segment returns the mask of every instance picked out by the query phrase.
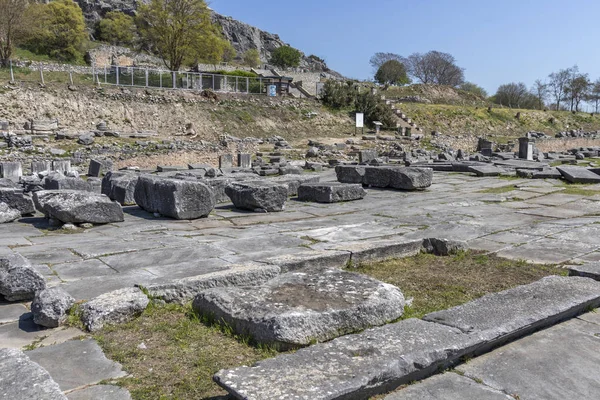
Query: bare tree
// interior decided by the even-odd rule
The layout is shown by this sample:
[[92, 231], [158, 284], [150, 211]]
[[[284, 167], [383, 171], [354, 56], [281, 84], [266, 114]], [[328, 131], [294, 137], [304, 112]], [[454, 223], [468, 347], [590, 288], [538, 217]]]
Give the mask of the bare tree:
[[538, 105], [539, 109], [543, 109], [545, 104], [545, 100], [548, 94], [548, 84], [539, 79], [534, 82], [533, 88], [532, 86], [531, 92], [538, 100]]
[[410, 74], [415, 78], [425, 84], [436, 84], [454, 86], [459, 86], [465, 81], [464, 76], [464, 70], [456, 65], [456, 59], [450, 54], [437, 51], [431, 51], [425, 54], [415, 53], [408, 57], [406, 64]]
[[378, 71], [382, 65], [389, 61], [397, 61], [405, 65], [405, 58], [395, 53], [377, 52], [371, 58], [369, 62], [373, 68], [374, 72]]
[[0, 66], [8, 66], [16, 43], [23, 35], [27, 27], [23, 22], [25, 11], [28, 5], [28, 0], [0, 0]]
[[500, 86], [497, 91], [494, 97], [494, 101], [499, 104], [513, 108], [535, 108], [538, 99], [528, 91], [526, 85], [523, 83], [508, 83]]
[[560, 104], [562, 100], [564, 100], [568, 83], [570, 79], [571, 75], [572, 68], [566, 68], [550, 74], [548, 84], [549, 90], [553, 97], [555, 101], [556, 106], [556, 110], [560, 110]]
[[579, 106], [582, 100], [586, 98], [590, 88], [591, 82], [590, 82], [588, 74], [579, 73], [579, 70], [577, 66], [574, 66], [571, 70], [570, 77], [565, 89], [566, 94], [569, 96], [570, 102], [570, 110], [579, 112]]
[[595, 109], [595, 113], [599, 113], [600, 99], [600, 78], [591, 84], [589, 92], [587, 98], [588, 101], [593, 102]]

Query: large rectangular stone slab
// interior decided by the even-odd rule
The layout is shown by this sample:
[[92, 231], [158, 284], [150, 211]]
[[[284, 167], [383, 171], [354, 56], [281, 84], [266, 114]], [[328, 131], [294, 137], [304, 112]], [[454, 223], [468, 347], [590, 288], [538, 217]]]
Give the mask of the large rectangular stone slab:
[[462, 305], [445, 310], [431, 313], [425, 316], [424, 320], [457, 328], [463, 332], [477, 335], [486, 342], [477, 352], [481, 353], [506, 342], [531, 333], [582, 313], [589, 309], [600, 306], [600, 282], [586, 278], [574, 277], [549, 276], [530, 284], [520, 286], [501, 292], [487, 295]]
[[259, 400], [292, 399], [330, 400], [337, 399], [362, 399], [394, 389], [400, 385], [429, 376], [439, 369], [452, 365], [479, 343], [478, 339], [453, 328], [416, 319], [410, 319], [380, 327], [367, 330], [360, 334], [348, 335], [326, 343], [314, 345], [291, 354], [285, 354], [259, 362], [253, 366], [219, 371], [214, 377], [215, 382], [237, 398]]
[[589, 262], [591, 263], [586, 263], [582, 265], [571, 265], [567, 267], [569, 271], [569, 276], [577, 276], [591, 278], [600, 281], [600, 262]]
[[9, 400], [66, 400], [59, 386], [51, 377], [47, 371], [38, 364], [30, 360], [22, 351], [15, 349], [0, 349], [0, 398]]
[[563, 176], [566, 180], [572, 183], [600, 183], [600, 176], [589, 170], [585, 168], [571, 167], [557, 167], [557, 169]]
[[504, 171], [492, 165], [482, 165], [480, 166], [470, 166], [469, 168], [470, 172], [476, 173], [475, 174], [479, 177], [487, 177], [498, 176]]
[[361, 331], [369, 327], [384, 325], [401, 317], [404, 310], [404, 297], [398, 288], [392, 285], [386, 284], [364, 275], [341, 270], [336, 268], [282, 274], [260, 286], [207, 289], [198, 294], [194, 300], [193, 307], [197, 313], [214, 317], [218, 321], [223, 321], [238, 334], [251, 337], [258, 342], [283, 349], [307, 346], [315, 341], [322, 342], [350, 333]]
[[313, 251], [313, 252], [294, 254], [287, 254], [259, 260], [260, 261], [279, 266], [282, 272], [286, 272], [299, 270], [307, 268], [343, 268], [350, 262], [351, 256], [351, 251]]
[[298, 189], [298, 200], [305, 201], [323, 203], [334, 203], [348, 201], [358, 200], [362, 199], [366, 196], [366, 192], [360, 184], [346, 184], [333, 182], [331, 183], [322, 183], [302, 184]]
[[351, 252], [351, 264], [358, 265], [363, 262], [383, 260], [395, 257], [406, 257], [418, 254], [423, 247], [423, 240], [386, 239], [381, 240], [372, 240], [357, 242], [353, 242], [335, 247], [334, 250], [345, 250]]

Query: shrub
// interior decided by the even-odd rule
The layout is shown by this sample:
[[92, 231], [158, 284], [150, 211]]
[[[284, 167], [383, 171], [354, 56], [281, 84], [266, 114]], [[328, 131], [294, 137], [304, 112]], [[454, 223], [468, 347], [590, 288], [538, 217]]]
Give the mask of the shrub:
[[246, 51], [243, 56], [243, 64], [249, 67], [256, 68], [260, 63], [260, 55], [258, 50], [256, 49], [251, 49], [247, 51]]
[[296, 67], [300, 64], [300, 61], [302, 56], [299, 50], [295, 49], [290, 46], [283, 46], [276, 49], [272, 54], [270, 62], [274, 65], [281, 68]]
[[98, 24], [98, 35], [99, 39], [114, 45], [130, 45], [134, 42], [136, 31], [135, 23], [133, 18], [121, 12], [115, 11], [109, 11], [106, 15]]

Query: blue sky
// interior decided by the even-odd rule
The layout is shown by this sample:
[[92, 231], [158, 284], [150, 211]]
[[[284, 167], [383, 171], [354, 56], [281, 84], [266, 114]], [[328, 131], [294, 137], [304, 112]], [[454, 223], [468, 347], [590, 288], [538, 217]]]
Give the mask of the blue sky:
[[600, 0], [503, 0], [499, 1], [463, 0], [278, 0], [263, 3], [246, 0], [211, 0], [209, 6], [219, 13], [230, 16], [270, 32], [279, 34], [284, 41], [308, 54], [314, 54], [325, 59], [330, 67], [349, 77], [364, 79], [371, 78], [373, 73], [368, 61], [375, 52], [394, 52], [405, 56], [415, 52], [435, 50], [451, 53], [465, 70], [466, 79], [482, 86], [492, 95], [500, 84], [523, 81], [529, 88], [537, 78], [544, 78], [553, 71], [576, 65], [594, 80], [600, 77]]

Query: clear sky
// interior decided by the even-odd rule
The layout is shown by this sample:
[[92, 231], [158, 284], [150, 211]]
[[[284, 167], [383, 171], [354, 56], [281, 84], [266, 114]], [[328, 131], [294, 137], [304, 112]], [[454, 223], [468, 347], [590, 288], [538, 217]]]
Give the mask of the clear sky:
[[372, 78], [373, 72], [368, 62], [374, 52], [391, 52], [406, 56], [414, 52], [424, 52], [435, 50], [451, 53], [465, 72], [466, 79], [482, 86], [492, 95], [500, 84], [523, 81], [529, 88], [537, 78], [544, 78], [553, 71], [576, 65], [593, 80], [600, 78], [600, 0], [502, 0], [498, 1], [464, 0], [278, 0], [264, 2], [245, 0], [211, 0], [208, 5], [216, 11], [278, 35], [281, 39], [307, 54], [314, 54], [325, 59], [330, 67], [349, 77], [363, 79]]

